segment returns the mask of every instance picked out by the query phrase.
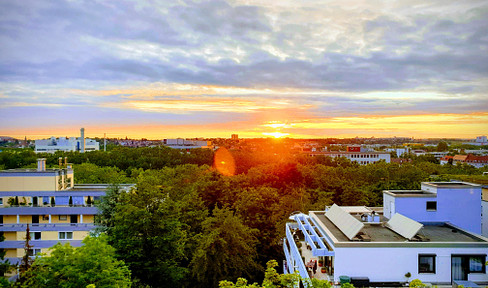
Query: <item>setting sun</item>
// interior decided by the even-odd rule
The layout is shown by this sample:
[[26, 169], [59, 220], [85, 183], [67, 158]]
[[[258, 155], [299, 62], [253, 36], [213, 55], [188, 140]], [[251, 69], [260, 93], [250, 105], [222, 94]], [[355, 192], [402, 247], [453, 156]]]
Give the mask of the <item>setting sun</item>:
[[275, 138], [279, 138], [289, 135], [289, 133], [275, 132], [271, 132], [273, 133], [262, 133], [262, 134], [267, 136], [271, 136]]

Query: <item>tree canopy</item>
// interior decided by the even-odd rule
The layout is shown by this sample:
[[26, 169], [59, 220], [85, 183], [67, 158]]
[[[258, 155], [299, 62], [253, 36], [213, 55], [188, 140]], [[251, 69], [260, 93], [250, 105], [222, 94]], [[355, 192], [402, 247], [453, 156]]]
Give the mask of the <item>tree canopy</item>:
[[131, 286], [130, 272], [124, 262], [116, 259], [114, 248], [107, 244], [107, 239], [103, 234], [98, 237], [86, 237], [83, 241], [83, 246], [74, 249], [69, 243], [63, 245], [59, 243], [51, 248], [50, 255], [36, 258], [30, 269], [23, 274], [24, 281], [16, 283], [15, 287], [46, 288], [84, 288], [91, 284], [98, 288], [107, 288], [118, 287], [122, 288]]

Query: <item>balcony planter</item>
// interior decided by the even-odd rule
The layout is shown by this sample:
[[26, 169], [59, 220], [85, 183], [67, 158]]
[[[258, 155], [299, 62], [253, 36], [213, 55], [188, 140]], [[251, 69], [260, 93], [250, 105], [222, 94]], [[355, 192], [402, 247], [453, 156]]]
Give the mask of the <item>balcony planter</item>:
[[324, 267], [322, 267], [321, 270], [322, 273], [326, 273], [326, 268]]

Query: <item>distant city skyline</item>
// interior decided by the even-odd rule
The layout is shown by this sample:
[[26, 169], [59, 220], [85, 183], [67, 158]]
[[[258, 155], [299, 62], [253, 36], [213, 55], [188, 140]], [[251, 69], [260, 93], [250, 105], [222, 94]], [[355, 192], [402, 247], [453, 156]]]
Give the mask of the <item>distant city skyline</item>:
[[240, 137], [344, 138], [361, 137], [474, 138], [488, 133], [488, 1], [381, 1], [277, 1], [249, 0], [235, 1], [210, 0], [206, 1], [164, 1], [155, 4], [126, 1], [102, 2], [52, 1], [0, 1], [0, 136], [37, 138], [77, 136], [80, 127], [85, 127], [87, 137], [132, 138], [160, 139], [164, 138], [229, 137], [236, 133]]

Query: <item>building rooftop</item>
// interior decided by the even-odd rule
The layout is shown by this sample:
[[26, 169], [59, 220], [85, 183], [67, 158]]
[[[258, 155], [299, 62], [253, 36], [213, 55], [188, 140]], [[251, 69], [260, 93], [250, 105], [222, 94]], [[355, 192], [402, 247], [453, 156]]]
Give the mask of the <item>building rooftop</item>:
[[[365, 234], [370, 238], [367, 242], [360, 242], [361, 243], [370, 243], [374, 242], [391, 243], [408, 243], [417, 242], [430, 243], [434, 242], [441, 243], [483, 243], [488, 245], [488, 240], [465, 231], [447, 223], [442, 222], [436, 223], [421, 223], [424, 225], [416, 236], [414, 240], [408, 240], [390, 229], [384, 226], [384, 222], [378, 223], [363, 223], [365, 226], [359, 231]], [[320, 221], [321, 226], [327, 230], [338, 242], [348, 242], [350, 243], [359, 242], [354, 240], [349, 240], [344, 233], [329, 220], [322, 211], [309, 212], [314, 217]]]
[[428, 185], [440, 188], [462, 188], [477, 187], [482, 186], [477, 184], [464, 182], [424, 182], [421, 184]]
[[397, 197], [437, 197], [436, 193], [431, 192], [422, 190], [384, 190], [383, 193], [391, 195]]
[[[37, 168], [18, 168], [16, 169], [0, 170], [0, 173], [52, 173], [60, 171], [64, 169], [54, 168], [48, 168], [44, 170], [37, 170]], [[72, 171], [72, 169], [68, 168], [68, 170]]]

